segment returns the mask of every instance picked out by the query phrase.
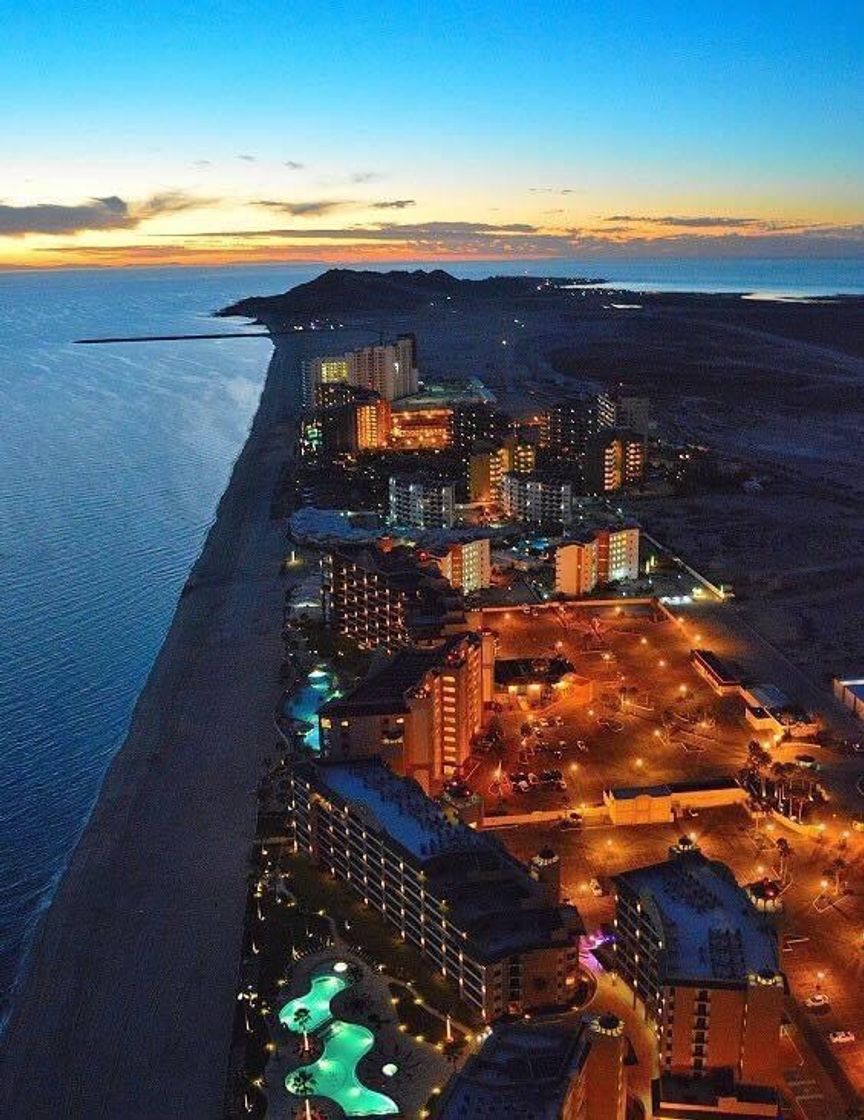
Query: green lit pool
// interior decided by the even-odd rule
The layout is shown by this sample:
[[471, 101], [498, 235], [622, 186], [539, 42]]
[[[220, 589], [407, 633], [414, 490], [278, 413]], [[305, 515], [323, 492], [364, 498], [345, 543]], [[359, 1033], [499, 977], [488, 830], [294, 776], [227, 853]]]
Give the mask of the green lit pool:
[[313, 1079], [310, 1095], [327, 1097], [337, 1103], [348, 1116], [371, 1116], [396, 1114], [399, 1110], [395, 1102], [387, 1096], [365, 1086], [357, 1077], [356, 1068], [359, 1062], [373, 1047], [375, 1040], [373, 1034], [364, 1026], [336, 1020], [323, 1033], [324, 1049], [320, 1058], [314, 1063], [294, 1071], [286, 1077], [286, 1087], [290, 1093], [292, 1079], [301, 1071]]
[[[303, 1030], [311, 1034], [330, 1020], [332, 1016], [330, 1005], [333, 998], [351, 983], [342, 975], [333, 973], [315, 977], [311, 982], [310, 990], [303, 996], [295, 998], [284, 1005], [279, 1012], [279, 1020], [282, 1025], [300, 1034]], [[296, 1013], [301, 1007], [309, 1011], [309, 1018], [305, 1024], [297, 1024]]]

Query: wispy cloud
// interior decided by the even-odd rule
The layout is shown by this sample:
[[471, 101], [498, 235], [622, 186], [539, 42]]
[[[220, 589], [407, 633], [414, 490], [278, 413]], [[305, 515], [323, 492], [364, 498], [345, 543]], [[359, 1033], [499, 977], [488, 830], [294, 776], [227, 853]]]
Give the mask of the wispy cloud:
[[546, 194], [569, 195], [578, 193], [575, 188], [565, 187], [557, 187], [545, 186], [547, 187], [529, 188], [529, 193], [536, 194]]
[[349, 178], [350, 182], [356, 184], [364, 184], [377, 182], [385, 177], [380, 173], [373, 171], [361, 171], [352, 173]]
[[402, 210], [416, 205], [415, 199], [396, 199], [394, 200], [384, 200], [375, 202], [371, 204], [371, 208], [377, 210]]
[[257, 162], [257, 157], [253, 155], [249, 154], [240, 154], [237, 158], [242, 161], [252, 163]]
[[282, 164], [286, 167], [291, 170], [300, 170], [306, 167], [304, 163], [292, 160], [287, 160]]
[[322, 200], [288, 201], [272, 200], [256, 200], [253, 205], [298, 217], [306, 217], [323, 216], [333, 212], [354, 205], [350, 200], [334, 200], [330, 199]]
[[40, 234], [69, 235], [84, 231], [131, 229], [146, 221], [159, 216], [214, 205], [217, 200], [200, 198], [178, 191], [159, 193], [139, 202], [129, 202], [117, 196], [109, 196], [90, 199], [74, 205], [48, 203], [20, 206], [0, 205], [0, 237], [18, 237], [33, 233]]
[[738, 228], [752, 226], [760, 226], [764, 224], [764, 219], [753, 217], [710, 216], [682, 216], [674, 215], [660, 216], [628, 215], [613, 215], [603, 219], [608, 222], [656, 225], [670, 227], [697, 228]]

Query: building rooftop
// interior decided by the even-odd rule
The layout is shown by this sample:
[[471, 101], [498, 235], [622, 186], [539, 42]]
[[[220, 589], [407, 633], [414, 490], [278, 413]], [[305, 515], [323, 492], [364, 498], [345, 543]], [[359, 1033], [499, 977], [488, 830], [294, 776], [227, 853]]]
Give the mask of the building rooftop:
[[507, 1113], [522, 1120], [556, 1120], [560, 1117], [571, 1079], [583, 1066], [590, 1049], [590, 1031], [584, 1021], [575, 1028], [549, 1025], [508, 1024], [496, 1026], [478, 1053], [472, 1056], [450, 1082], [437, 1114], [440, 1120], [498, 1120]]
[[347, 695], [331, 700], [319, 709], [319, 715], [335, 717], [348, 715], [379, 714], [408, 710], [407, 701], [409, 691], [419, 686], [427, 673], [445, 664], [448, 658], [460, 658], [460, 648], [465, 641], [478, 641], [474, 635], [461, 634], [450, 637], [430, 648], [404, 648], [374, 669]]
[[691, 656], [695, 659], [699, 659], [720, 684], [733, 685], [740, 683], [741, 676], [737, 666], [724, 661], [711, 650], [699, 648], [691, 651]]
[[637, 897], [662, 934], [664, 945], [660, 960], [664, 980], [746, 982], [749, 975], [765, 971], [778, 972], [777, 938], [772, 927], [753, 907], [727, 866], [719, 862], [709, 860], [697, 849], [671, 856], [668, 861], [621, 873], [613, 878], [620, 893], [629, 892]]
[[563, 943], [583, 929], [577, 910], [569, 905], [550, 906], [545, 901], [543, 889], [520, 862], [510, 855], [497, 840], [458, 821], [450, 822], [437, 802], [427, 796], [415, 781], [394, 775], [384, 763], [375, 759], [346, 763], [321, 763], [314, 768], [321, 783], [367, 818], [369, 828], [389, 836], [425, 875], [427, 888], [436, 898], [447, 901], [455, 923], [470, 937], [480, 955], [491, 959], [554, 942]]

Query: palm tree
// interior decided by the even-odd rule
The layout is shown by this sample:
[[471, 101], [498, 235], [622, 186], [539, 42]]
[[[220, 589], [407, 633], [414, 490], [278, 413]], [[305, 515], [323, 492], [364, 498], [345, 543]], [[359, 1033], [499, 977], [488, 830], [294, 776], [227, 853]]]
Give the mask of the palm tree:
[[791, 863], [792, 849], [790, 843], [785, 837], [779, 837], [776, 842], [776, 847], [779, 857], [779, 876], [781, 883], [786, 883], [790, 861]]
[[826, 869], [825, 873], [834, 876], [835, 894], [840, 895], [842, 891], [844, 873], [848, 868], [848, 864], [843, 858], [838, 856], [832, 862], [830, 866]]
[[307, 1008], [303, 1007], [299, 1007], [295, 1010], [293, 1018], [295, 1023], [303, 1033], [303, 1049], [304, 1053], [308, 1052], [309, 1048], [308, 1030], [307, 1029], [311, 1014]]
[[748, 758], [748, 767], [755, 776], [759, 778], [762, 798], [766, 797], [766, 773], [771, 763], [771, 756], [757, 740], [751, 740], [748, 744], [747, 750]]
[[311, 1110], [310, 1097], [314, 1094], [317, 1087], [316, 1078], [309, 1070], [300, 1068], [292, 1074], [288, 1082], [288, 1088], [292, 1093], [305, 1099], [305, 1106], [306, 1120], [311, 1120], [312, 1115]]

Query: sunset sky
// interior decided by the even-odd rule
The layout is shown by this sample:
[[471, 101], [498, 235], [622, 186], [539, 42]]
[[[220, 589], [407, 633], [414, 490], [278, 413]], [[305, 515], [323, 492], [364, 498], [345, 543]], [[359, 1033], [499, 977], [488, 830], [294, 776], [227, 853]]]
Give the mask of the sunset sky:
[[864, 257], [864, 4], [860, 0], [603, 3], [599, 0], [411, 3], [326, 2], [92, 3], [11, 4], [5, 0], [0, 21], [0, 87], [5, 114], [0, 160], [0, 268], [276, 260], [363, 261], [630, 255]]

